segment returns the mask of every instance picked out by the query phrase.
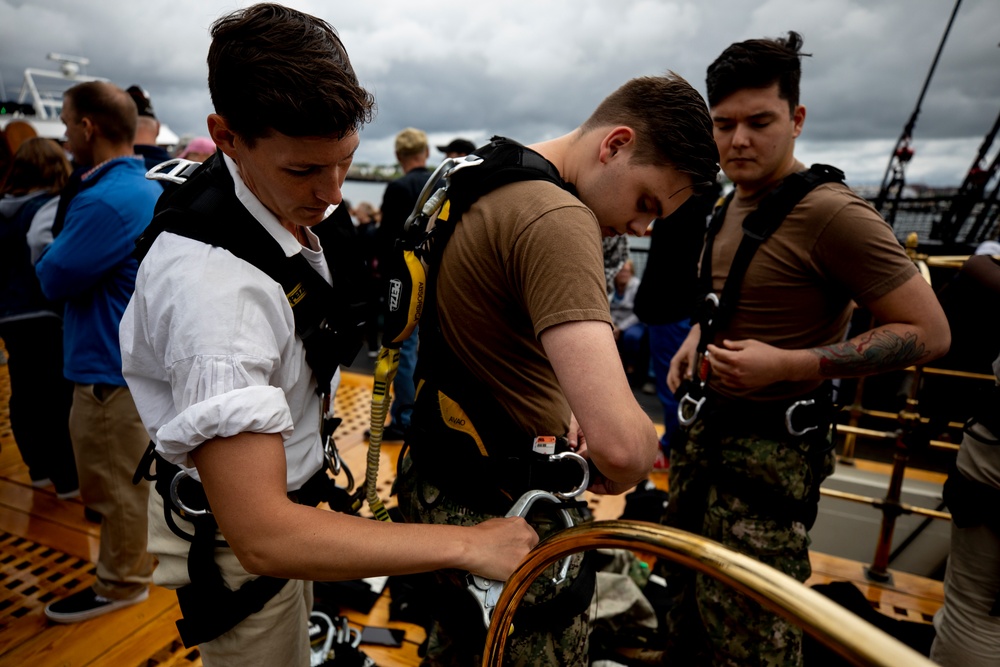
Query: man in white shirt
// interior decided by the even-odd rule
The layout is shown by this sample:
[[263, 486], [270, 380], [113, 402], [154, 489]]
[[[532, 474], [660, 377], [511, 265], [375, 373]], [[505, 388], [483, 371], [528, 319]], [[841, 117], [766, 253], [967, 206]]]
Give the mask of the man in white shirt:
[[[308, 619], [312, 580], [344, 580], [458, 567], [493, 579], [506, 579], [538, 538], [522, 519], [502, 519], [467, 528], [383, 523], [300, 504], [314, 480], [325, 479], [321, 414], [337, 383], [336, 364], [296, 333], [298, 296], [240, 252], [256, 251], [274, 261], [306, 259], [305, 299], [316, 292], [314, 278], [335, 296], [344, 290], [346, 260], [329, 237], [313, 230], [342, 203], [341, 187], [359, 142], [358, 131], [371, 118], [374, 99], [359, 85], [343, 45], [331, 26], [319, 19], [278, 5], [261, 4], [227, 15], [213, 24], [209, 61], [209, 86], [216, 112], [208, 117], [208, 131], [220, 151], [162, 204], [139, 249], [146, 252], [121, 329], [124, 372], [156, 451], [159, 493], [151, 493], [149, 550], [159, 559], [154, 581], [177, 590], [185, 618], [178, 623], [186, 643], [198, 643], [205, 665], [309, 665]], [[332, 352], [349, 353], [352, 343], [349, 313], [330, 311], [325, 330]], [[166, 490], [173, 478], [184, 483], [192, 495], [180, 496], [181, 505], [202, 494], [197, 511], [209, 506], [217, 527], [180, 510]], [[179, 466], [179, 477], [162, 478], [172, 466]], [[185, 226], [198, 230], [190, 235], [170, 232]]]

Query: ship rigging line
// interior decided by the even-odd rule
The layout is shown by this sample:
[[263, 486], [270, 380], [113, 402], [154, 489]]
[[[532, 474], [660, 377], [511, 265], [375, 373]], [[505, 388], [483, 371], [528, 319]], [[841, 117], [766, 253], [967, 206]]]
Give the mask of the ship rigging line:
[[[909, 146], [915, 124], [920, 112], [923, 100], [960, 6], [962, 0], [956, 0], [952, 13], [923, 86], [912, 114], [895, 146], [885, 173], [879, 193], [874, 206], [892, 227], [894, 221], [897, 205], [905, 183], [904, 169], [906, 164], [914, 153]], [[891, 190], [894, 195], [892, 208], [887, 214], [884, 207]]]

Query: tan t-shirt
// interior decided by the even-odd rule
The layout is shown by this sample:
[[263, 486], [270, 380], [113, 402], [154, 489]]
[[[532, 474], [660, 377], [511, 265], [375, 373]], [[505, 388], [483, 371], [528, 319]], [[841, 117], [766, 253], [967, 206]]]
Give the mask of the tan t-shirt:
[[[811, 191], [793, 210], [777, 230], [757, 250], [746, 273], [736, 309], [729, 325], [714, 338], [717, 345], [723, 340], [753, 339], [785, 349], [806, 349], [843, 341], [852, 315], [852, 299], [862, 306], [892, 291], [917, 273], [889, 226], [867, 202], [842, 184], [824, 184]], [[713, 290], [721, 294], [731, 262], [742, 237], [742, 220], [757, 207], [760, 197], [747, 201], [736, 196], [731, 202], [724, 223], [713, 245], [712, 268]], [[788, 398], [801, 395], [819, 386], [820, 382], [781, 382], [761, 390], [737, 392], [714, 385], [714, 389], [728, 396], [746, 396], [756, 399]]]
[[438, 308], [445, 340], [475, 375], [493, 389], [498, 400], [521, 427], [543, 434], [562, 434], [568, 429], [570, 409], [538, 338], [549, 327], [571, 321], [596, 320], [611, 323], [606, 293], [600, 228], [593, 213], [576, 198], [549, 182], [528, 181], [507, 185], [480, 198], [460, 220], [444, 252], [437, 285]]

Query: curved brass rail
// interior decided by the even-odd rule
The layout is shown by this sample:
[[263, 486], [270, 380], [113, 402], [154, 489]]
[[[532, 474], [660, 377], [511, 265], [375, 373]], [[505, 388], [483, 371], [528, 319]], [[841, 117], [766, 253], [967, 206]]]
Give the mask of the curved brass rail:
[[754, 599], [768, 609], [789, 619], [825, 645], [856, 665], [868, 667], [934, 667], [928, 659], [822, 595], [781, 572], [710, 540], [682, 531], [646, 522], [617, 520], [595, 522], [560, 531], [540, 543], [508, 581], [499, 599], [488, 631], [483, 666], [500, 665], [515, 610], [532, 581], [549, 565], [571, 554], [595, 548], [620, 548], [649, 553], [671, 560], [713, 577]]

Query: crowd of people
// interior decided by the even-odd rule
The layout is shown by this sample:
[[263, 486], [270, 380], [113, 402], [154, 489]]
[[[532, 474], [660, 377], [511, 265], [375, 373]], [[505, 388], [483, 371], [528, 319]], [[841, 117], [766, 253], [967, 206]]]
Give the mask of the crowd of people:
[[[949, 316], [881, 218], [831, 166], [804, 166], [794, 154], [807, 114], [800, 101], [801, 35], [731, 44], [707, 69], [707, 100], [675, 73], [627, 80], [566, 135], [527, 145], [499, 137], [489, 144], [483, 180], [456, 186], [442, 214], [420, 325], [402, 345], [386, 439], [406, 441], [394, 490], [403, 522], [372, 522], [346, 510], [328, 474], [323, 443], [337, 423], [332, 407], [340, 370], [365, 344], [377, 356], [380, 306], [395, 287], [390, 271], [403, 225], [431, 174], [429, 137], [416, 127], [400, 130], [393, 146], [403, 175], [388, 185], [381, 203], [344, 203], [341, 188], [376, 100], [359, 82], [345, 46], [327, 21], [266, 2], [234, 11], [212, 24], [208, 82], [214, 108], [206, 137], [192, 137], [170, 155], [155, 143], [159, 125], [146, 91], [100, 82], [78, 83], [63, 96], [66, 146], [34, 137], [17, 146], [0, 192], [0, 332], [10, 361], [12, 428], [32, 483], [81, 500], [102, 525], [94, 586], [45, 607], [52, 622], [76, 623], [146, 600], [151, 582], [179, 591], [181, 639], [200, 648], [204, 665], [308, 664], [312, 582], [433, 572], [424, 595], [433, 600], [424, 665], [465, 665], [481, 659], [485, 629], [462, 572], [504, 581], [538, 542], [563, 526], [551, 505], [506, 518], [513, 501], [530, 489], [567, 492], [567, 471], [583, 460], [594, 494], [623, 494], [658, 468], [669, 468], [669, 501], [661, 522], [713, 539], [804, 582], [810, 575], [808, 548], [822, 481], [834, 470], [832, 379], [859, 377], [934, 361], [950, 349]], [[803, 664], [802, 630], [704, 575], [659, 562], [670, 600], [659, 621], [666, 660], [691, 665]], [[973, 511], [958, 520], [936, 655], [944, 665], [990, 664], [1000, 650], [999, 583], [970, 557], [999, 554], [996, 519]], [[592, 560], [578, 553], [561, 581], [534, 582], [506, 644], [511, 664], [588, 664], [595, 571]], [[963, 443], [951, 498], [993, 501], [999, 484], [995, 391]], [[652, 379], [665, 413], [662, 437], [631, 393], [629, 375]], [[172, 156], [203, 164], [179, 187], [146, 179], [146, 170]], [[652, 232], [645, 275], [636, 277], [626, 238]], [[990, 290], [997, 286], [996, 261], [974, 260], [967, 272]], [[478, 150], [458, 139], [436, 148], [450, 159]], [[858, 306], [873, 314], [870, 330], [847, 330]], [[566, 505], [575, 522], [588, 520], [585, 506]], [[734, 188], [720, 200], [720, 170]]]

